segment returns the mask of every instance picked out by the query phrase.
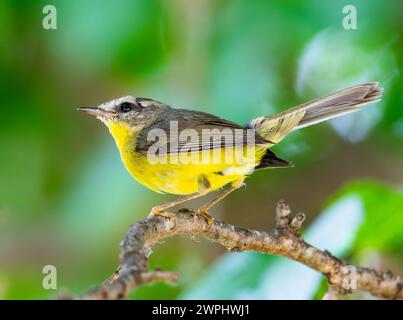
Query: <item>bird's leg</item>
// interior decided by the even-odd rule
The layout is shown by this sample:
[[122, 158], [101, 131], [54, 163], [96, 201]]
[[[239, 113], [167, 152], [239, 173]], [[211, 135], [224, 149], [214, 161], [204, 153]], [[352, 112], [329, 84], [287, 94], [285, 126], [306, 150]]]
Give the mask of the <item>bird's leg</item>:
[[208, 214], [208, 210], [228, 195], [239, 188], [243, 186], [244, 182], [244, 179], [240, 179], [235, 181], [234, 180], [229, 188], [220, 194], [215, 198], [206, 204], [199, 208], [197, 213], [202, 216], [207, 220], [208, 224], [212, 224], [213, 218]]
[[178, 198], [172, 201], [167, 202], [154, 206], [151, 210], [149, 217], [158, 216], [162, 216], [171, 220], [174, 219], [174, 214], [165, 211], [165, 210], [188, 201], [199, 197], [204, 195], [204, 193], [198, 192], [182, 197]]
[[201, 175], [198, 180], [198, 187], [199, 191], [195, 193], [176, 199], [172, 201], [166, 202], [153, 207], [150, 212], [149, 217], [158, 216], [162, 216], [171, 220], [175, 219], [174, 218], [174, 214], [164, 211], [167, 209], [172, 207], [183, 203], [188, 201], [205, 195], [210, 192], [211, 188], [210, 183], [204, 175]]

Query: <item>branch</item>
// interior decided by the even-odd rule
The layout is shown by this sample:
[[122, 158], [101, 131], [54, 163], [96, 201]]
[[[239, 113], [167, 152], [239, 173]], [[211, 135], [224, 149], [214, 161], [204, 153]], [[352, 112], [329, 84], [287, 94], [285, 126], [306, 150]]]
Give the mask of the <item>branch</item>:
[[222, 245], [230, 251], [253, 251], [268, 254], [283, 256], [302, 263], [321, 273], [327, 278], [330, 288], [327, 298], [340, 297], [355, 290], [364, 290], [380, 298], [403, 299], [403, 282], [389, 271], [381, 272], [371, 269], [351, 265], [333, 256], [329, 252], [320, 250], [305, 242], [300, 235], [300, 230], [305, 217], [304, 213], [299, 213], [292, 218], [289, 206], [283, 200], [277, 204], [276, 227], [272, 232], [266, 232], [246, 229], [227, 224], [221, 221], [214, 221], [209, 225], [202, 217], [187, 210], [182, 210], [174, 215], [174, 219], [168, 219], [161, 216], [152, 217], [138, 222], [131, 226], [125, 238], [121, 243], [121, 264], [118, 270], [101, 286], [91, 290], [77, 298], [82, 299], [119, 299], [126, 298], [133, 289], [143, 284], [160, 280], [178, 282], [178, 274], [160, 270], [148, 271], [148, 255], [152, 246], [162, 239], [181, 234], [187, 234], [193, 237], [200, 236]]

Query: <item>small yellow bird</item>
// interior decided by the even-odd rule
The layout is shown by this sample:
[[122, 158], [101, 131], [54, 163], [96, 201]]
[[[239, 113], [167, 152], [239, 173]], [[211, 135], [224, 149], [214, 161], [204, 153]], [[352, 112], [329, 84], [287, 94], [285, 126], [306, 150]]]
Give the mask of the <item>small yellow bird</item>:
[[246, 177], [258, 169], [266, 168], [289, 167], [290, 163], [277, 157], [269, 148], [280, 141], [292, 131], [305, 127], [358, 110], [365, 104], [379, 101], [382, 91], [377, 83], [365, 83], [345, 89], [274, 115], [259, 117], [242, 126], [208, 113], [181, 109], [175, 109], [161, 102], [146, 98], [127, 96], [112, 100], [93, 108], [79, 108], [79, 110], [95, 116], [107, 126], [116, 143], [125, 167], [136, 180], [154, 191], [185, 196], [172, 201], [155, 206], [149, 215], [161, 215], [172, 219], [172, 214], [164, 211], [169, 208], [201, 196], [230, 184], [229, 188], [197, 210], [210, 224], [213, 218], [207, 213], [211, 207], [233, 191], [242, 186]]

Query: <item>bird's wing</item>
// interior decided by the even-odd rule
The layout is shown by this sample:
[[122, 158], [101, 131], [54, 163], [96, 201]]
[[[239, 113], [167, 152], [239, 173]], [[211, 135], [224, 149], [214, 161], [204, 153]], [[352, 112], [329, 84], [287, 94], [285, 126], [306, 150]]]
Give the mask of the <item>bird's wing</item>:
[[244, 146], [251, 143], [267, 144], [267, 141], [258, 136], [253, 128], [249, 131], [241, 126], [235, 123], [207, 113], [180, 109], [170, 109], [169, 111], [160, 115], [152, 125], [142, 130], [136, 142], [136, 150], [142, 153], [146, 153], [152, 145], [158, 144], [159, 149], [169, 154], [175, 154], [192, 151], [209, 150], [226, 146]]

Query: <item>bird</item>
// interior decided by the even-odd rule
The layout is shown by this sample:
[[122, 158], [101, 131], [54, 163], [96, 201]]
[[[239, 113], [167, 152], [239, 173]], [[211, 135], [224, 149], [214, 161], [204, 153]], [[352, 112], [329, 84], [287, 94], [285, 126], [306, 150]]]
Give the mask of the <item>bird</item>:
[[175, 108], [167, 104], [153, 99], [134, 96], [124, 96], [101, 104], [95, 107], [78, 108], [78, 110], [94, 116], [105, 124], [114, 139], [124, 165], [133, 178], [155, 192], [172, 194], [181, 196], [175, 200], [156, 205], [151, 210], [149, 216], [162, 216], [170, 219], [174, 219], [174, 214], [165, 210], [196, 198], [202, 197], [215, 190], [221, 191], [214, 199], [201, 206], [197, 211], [210, 225], [213, 219], [208, 212], [214, 205], [245, 184], [245, 179], [257, 170], [275, 168], [285, 168], [293, 166], [290, 162], [277, 156], [271, 148], [292, 132], [327, 120], [360, 110], [363, 106], [380, 100], [383, 90], [376, 81], [353, 86], [316, 99], [274, 115], [257, 117], [243, 126], [215, 115], [199, 111]]

